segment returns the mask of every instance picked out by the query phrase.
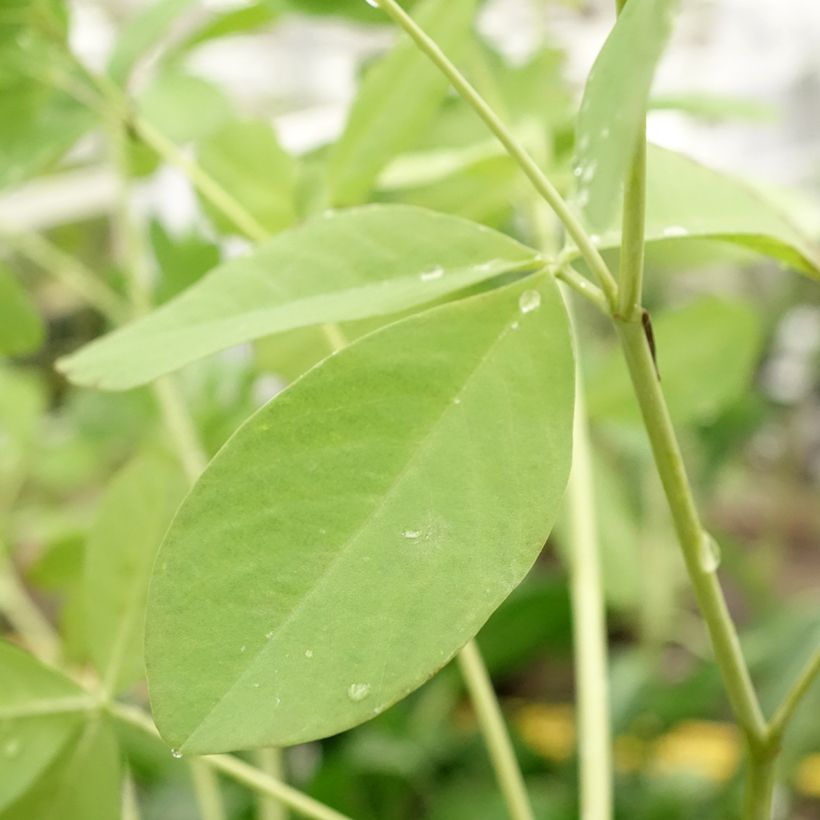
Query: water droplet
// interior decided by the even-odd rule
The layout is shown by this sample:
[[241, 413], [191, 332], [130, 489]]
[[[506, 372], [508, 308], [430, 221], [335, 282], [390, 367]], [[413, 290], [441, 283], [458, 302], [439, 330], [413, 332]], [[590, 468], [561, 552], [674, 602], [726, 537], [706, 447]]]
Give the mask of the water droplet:
[[246, 645], [242, 645], [240, 648], [240, 653], [244, 653], [246, 650]]
[[581, 181], [587, 184], [591, 182], [596, 172], [597, 168], [597, 161], [592, 161], [583, 171], [581, 175]]
[[579, 142], [578, 148], [582, 152], [586, 151], [589, 146], [589, 136], [585, 134], [582, 137]]
[[581, 166], [576, 166], [573, 171], [574, 176], [579, 177], [582, 175], [583, 170]]
[[270, 631], [265, 634], [265, 638], [269, 640], [273, 637], [274, 633], [273, 631]]
[[425, 282], [434, 281], [440, 278], [444, 275], [444, 270], [440, 265], [427, 271], [422, 272], [419, 276], [420, 280]]
[[711, 573], [716, 572], [720, 565], [721, 561], [721, 551], [719, 546], [715, 539], [707, 532], [703, 532], [700, 545], [700, 554], [699, 558], [701, 567], [704, 572]]
[[590, 240], [591, 240], [593, 244], [598, 245], [601, 239], [600, 235], [596, 234], [591, 234], [590, 236]]
[[664, 228], [663, 233], [664, 237], [683, 237], [688, 236], [689, 232], [685, 227], [681, 226], [674, 225]]
[[368, 5], [374, 8], [379, 8], [379, 5], [378, 0], [365, 0]]
[[313, 656], [313, 651], [310, 649], [306, 649], [304, 653], [305, 657], [308, 658], [312, 658]]
[[360, 702], [367, 698], [370, 693], [371, 688], [370, 684], [364, 683], [353, 683], [348, 688], [347, 692], [349, 699], [355, 702]]
[[518, 321], [514, 321], [511, 325], [511, 330], [516, 331], [519, 327], [520, 326]]
[[584, 208], [589, 202], [589, 193], [588, 189], [584, 188], [578, 192], [577, 202], [580, 208]]
[[174, 748], [175, 749], [171, 749], [171, 754], [174, 759], [181, 759], [183, 755], [182, 756], [182, 752], [178, 749]]
[[421, 531], [408, 529], [404, 530], [402, 534], [404, 538], [411, 540], [415, 540], [419, 538], [421, 534]]
[[453, 404], [455, 405], [459, 405], [461, 404], [461, 400], [459, 397], [455, 397], [453, 400]]
[[16, 757], [19, 752], [20, 748], [20, 743], [18, 738], [13, 738], [8, 740], [4, 746], [3, 751], [6, 757], [11, 758]]
[[602, 139], [606, 139], [610, 136], [610, 131], [609, 127], [603, 127], [600, 132], [600, 135]]
[[259, 682], [255, 682], [252, 684], [253, 688], [257, 689], [260, 688], [260, 684]]
[[526, 290], [521, 295], [519, 299], [519, 308], [522, 313], [526, 314], [539, 308], [541, 303], [541, 296], [539, 292], [534, 290]]

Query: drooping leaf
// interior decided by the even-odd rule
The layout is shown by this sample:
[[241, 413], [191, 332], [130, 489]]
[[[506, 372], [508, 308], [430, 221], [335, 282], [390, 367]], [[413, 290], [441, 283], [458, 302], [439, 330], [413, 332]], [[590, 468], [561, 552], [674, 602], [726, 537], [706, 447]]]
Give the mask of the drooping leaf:
[[[282, 149], [272, 128], [262, 121], [232, 121], [198, 144], [199, 161], [210, 175], [238, 201], [269, 233], [275, 233], [295, 222], [295, 161]], [[218, 228], [225, 232], [236, 232], [236, 225], [203, 200], [203, 205]]]
[[[648, 159], [646, 236], [648, 241], [683, 240], [690, 238], [723, 240], [771, 256], [816, 279], [820, 277], [820, 252], [782, 212], [779, 203], [769, 201], [765, 195], [738, 179], [703, 165], [684, 155], [655, 146], [649, 146]], [[608, 229], [594, 237], [601, 248], [616, 247], [620, 241], [620, 215], [616, 215]]]
[[141, 456], [130, 463], [116, 476], [107, 489], [90, 532], [86, 552], [82, 594], [84, 601], [86, 635], [90, 654], [104, 683], [111, 692], [118, 692], [143, 677], [143, 632], [146, 594], [151, 569], [156, 552], [174, 513], [187, 488], [187, 483], [176, 464], [158, 456]]
[[628, 0], [595, 62], [587, 80], [577, 124], [575, 173], [578, 178], [578, 203], [590, 223], [596, 227], [608, 224], [620, 198], [620, 189], [644, 126], [644, 118], [655, 69], [671, 32], [673, 16], [677, 6], [676, 0]]
[[323, 216], [277, 236], [254, 249], [249, 256], [222, 265], [187, 292], [150, 315], [95, 342], [59, 363], [62, 370], [75, 382], [105, 389], [122, 389], [142, 384], [207, 354], [266, 335], [308, 325], [356, 319], [385, 314], [429, 302], [477, 282], [508, 272], [532, 269], [538, 265], [538, 253], [505, 236], [465, 220], [407, 206], [368, 206]]
[[0, 355], [17, 355], [32, 352], [42, 343], [44, 336], [44, 327], [37, 309], [11, 272], [7, 268], [0, 266]]
[[113, 730], [104, 717], [97, 715], [87, 720], [77, 739], [66, 748], [37, 782], [18, 801], [2, 814], [2, 820], [110, 820], [119, 816], [120, 800], [120, 751]]
[[569, 466], [573, 394], [573, 366], [564, 306], [553, 280], [542, 275], [416, 315], [363, 338], [311, 370], [246, 422], [213, 461], [180, 510], [159, 553], [150, 590], [146, 637], [146, 657], [154, 716], [166, 741], [189, 753], [294, 743], [329, 735], [369, 719], [420, 685], [451, 658], [525, 575], [547, 537], [563, 491]]
[[[673, 420], [679, 423], [707, 423], [749, 387], [761, 342], [760, 322], [754, 310], [741, 302], [731, 302], [711, 297], [704, 297], [679, 310], [660, 312], [652, 319], [661, 381]], [[640, 423], [640, 415], [623, 361], [618, 351], [611, 351], [588, 375], [588, 403], [591, 416], [603, 419]]]
[[90, 701], [74, 683], [60, 674], [44, 666], [24, 651], [5, 642], [0, 641], [0, 776], [0, 812], [5, 819], [3, 810], [20, 798], [42, 774], [77, 732], [83, 720], [83, 712], [90, 708]]
[[[403, 36], [395, 48], [368, 71], [352, 108], [345, 131], [332, 149], [329, 162], [329, 177], [331, 200], [335, 206], [357, 204], [365, 200], [379, 173], [392, 158], [413, 144], [431, 120], [447, 95], [448, 83], [439, 71], [408, 37]], [[457, 57], [460, 49], [469, 42], [476, 0], [425, 0], [418, 12], [418, 21], [449, 55]]]

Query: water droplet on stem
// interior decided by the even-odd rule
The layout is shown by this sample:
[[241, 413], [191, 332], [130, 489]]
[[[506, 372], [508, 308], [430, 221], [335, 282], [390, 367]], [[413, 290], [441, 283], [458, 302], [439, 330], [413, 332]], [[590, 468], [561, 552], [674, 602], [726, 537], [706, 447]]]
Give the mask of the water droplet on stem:
[[720, 565], [721, 561], [721, 553], [719, 545], [713, 537], [707, 532], [703, 532], [701, 538], [699, 559], [701, 568], [704, 572], [711, 573], [716, 572]]

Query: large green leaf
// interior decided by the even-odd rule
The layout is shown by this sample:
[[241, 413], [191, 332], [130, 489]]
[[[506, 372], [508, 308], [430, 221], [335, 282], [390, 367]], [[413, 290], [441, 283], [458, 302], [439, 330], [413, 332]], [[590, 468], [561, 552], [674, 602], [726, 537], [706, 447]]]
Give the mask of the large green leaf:
[[[344, 132], [331, 151], [329, 173], [331, 200], [335, 205], [357, 204], [365, 200], [379, 173], [392, 158], [413, 144], [430, 122], [446, 96], [449, 85], [447, 80], [409, 38], [403, 36], [397, 46], [369, 70], [360, 88]], [[425, 0], [418, 12], [419, 22], [449, 55], [457, 56], [470, 39], [472, 22], [477, 0]]]
[[3, 810], [24, 794], [60, 753], [82, 723], [84, 710], [90, 708], [90, 701], [73, 682], [44, 666], [27, 653], [5, 642], [0, 642], [0, 762], [0, 815], [5, 817]]
[[110, 820], [119, 816], [120, 802], [120, 751], [114, 732], [105, 718], [97, 715], [87, 721], [82, 731], [72, 745], [64, 751], [36, 783], [24, 796], [0, 816], [4, 820], [99, 820]]
[[[704, 297], [681, 309], [658, 313], [653, 323], [661, 381], [673, 420], [679, 423], [710, 422], [749, 386], [761, 344], [761, 327], [756, 311], [742, 303]], [[619, 351], [610, 351], [588, 374], [588, 410], [593, 417], [640, 424], [640, 415], [625, 365]]]
[[59, 363], [62, 370], [75, 382], [107, 389], [123, 389], [142, 384], [196, 359], [229, 346], [297, 327], [383, 315], [424, 303], [504, 272], [532, 269], [539, 263], [538, 253], [505, 236], [468, 221], [411, 207], [384, 205], [335, 212], [280, 235], [257, 247], [250, 255], [221, 266], [187, 292], [150, 315], [95, 342]]
[[644, 118], [655, 69], [671, 31], [673, 17], [677, 4], [675, 0], [628, 0], [595, 62], [588, 78], [577, 122], [576, 163], [575, 172], [578, 178], [578, 203], [590, 223], [596, 226], [607, 225], [620, 197], [621, 187], [644, 125]]
[[143, 678], [143, 636], [145, 601], [151, 568], [158, 548], [174, 513], [187, 488], [186, 480], [174, 463], [157, 456], [142, 456], [134, 460], [119, 473], [107, 488], [89, 535], [83, 581], [83, 595], [87, 641], [92, 658], [108, 690], [116, 692]]
[[[655, 146], [649, 146], [648, 160], [646, 237], [648, 241], [669, 240], [684, 240], [690, 238], [724, 240], [772, 256], [815, 278], [820, 278], [820, 253], [781, 211], [779, 204], [769, 201], [765, 195], [740, 180], [704, 165], [684, 155]], [[620, 213], [608, 228], [593, 237], [601, 248], [616, 247], [620, 242]]]
[[[295, 188], [296, 166], [293, 158], [282, 149], [272, 128], [262, 121], [232, 121], [198, 144], [199, 161], [207, 172], [231, 194], [270, 233], [278, 232], [295, 221]], [[221, 231], [236, 232], [235, 224], [203, 200], [203, 205]]]
[[11, 272], [5, 266], [0, 266], [0, 355], [14, 355], [32, 352], [42, 343], [44, 336], [44, 327], [36, 307], [29, 298], [25, 290], [20, 286]]
[[566, 481], [571, 449], [573, 365], [564, 305], [552, 279], [542, 275], [410, 317], [371, 334], [318, 365], [251, 418], [216, 457], [181, 508], [158, 555], [149, 597], [145, 653], [154, 715], [163, 737], [173, 746], [191, 753], [294, 743], [329, 735], [367, 720], [420, 685], [451, 658], [527, 573], [550, 531]]

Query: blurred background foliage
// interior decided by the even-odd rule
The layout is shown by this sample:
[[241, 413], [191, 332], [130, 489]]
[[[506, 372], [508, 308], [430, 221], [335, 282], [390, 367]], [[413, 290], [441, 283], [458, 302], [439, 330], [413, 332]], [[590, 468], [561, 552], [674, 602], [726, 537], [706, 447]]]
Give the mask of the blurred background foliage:
[[[64, 47], [129, 91], [143, 117], [197, 160], [272, 234], [328, 207], [371, 201], [411, 203], [469, 217], [532, 242], [555, 246], [554, 225], [538, 211], [520, 174], [475, 118], [425, 63], [364, 0], [262, 0], [258, 2], [34, 2], [7, 0], [0, 11], [0, 528], [5, 576], [0, 576], [0, 628], [16, 640], [8, 573], [19, 576], [61, 631], [64, 659], [82, 673], [102, 650], [88, 627], [90, 601], [98, 600], [90, 544], [117, 544], [160, 503], [137, 478], [144, 459], [168, 459], [169, 443], [148, 389], [107, 394], [68, 385], [54, 370], [54, 361], [103, 332], [109, 325], [76, 287], [67, 258], [79, 260], [127, 300], [129, 261], [116, 215], [124, 195], [137, 217], [143, 284], [155, 304], [167, 301], [249, 243], [197, 196], [185, 178], [134, 137], [112, 157], [106, 118], [89, 103], [89, 80]], [[705, 516], [722, 552], [721, 573], [765, 707], [775, 706], [820, 638], [817, 589], [820, 572], [820, 297], [817, 285], [748, 250], [714, 241], [669, 239], [650, 246], [646, 302], [653, 312], [660, 372]], [[598, 506], [609, 623], [618, 816], [635, 820], [735, 817], [742, 750], [687, 584], [625, 372], [604, 321], [579, 303], [585, 378], [594, 436]], [[820, 64], [808, 58], [762, 88], [744, 60], [751, 49], [728, 34], [717, 7], [744, 16], [748, 39], [769, 20], [763, 4], [697, 2], [684, 12], [650, 114], [649, 137], [742, 172], [774, 198], [810, 239], [819, 239], [817, 116], [795, 117], [795, 99], [817, 104]], [[504, 809], [460, 679], [450, 667], [398, 705], [356, 730], [287, 751], [288, 779], [302, 789], [355, 818], [502, 819]], [[570, 190], [574, 113], [583, 75], [613, 18], [609, 4], [588, 2], [420, 2], [417, 10], [563, 190]], [[570, 611], [560, 525], [530, 576], [485, 626], [478, 638], [508, 716], [539, 818], [577, 818]], [[308, 328], [261, 340], [188, 366], [180, 374], [185, 396], [209, 452], [215, 452], [244, 418], [330, 350], [322, 332]], [[186, 771], [162, 746], [124, 728], [120, 739], [145, 819], [184, 820], [197, 816]], [[788, 735], [776, 803], [781, 817], [820, 818], [820, 687], [813, 687]], [[812, 3], [795, 1], [773, 5], [794, 24], [774, 29], [768, 60], [789, 49], [792, 62], [809, 53], [787, 40], [803, 24], [808, 40], [820, 25]], [[251, 793], [224, 782], [231, 818], [255, 816]], [[693, 62], [707, 54], [730, 76], [710, 86]], [[351, 339], [385, 323], [385, 319], [352, 323], [343, 329]], [[146, 699], [137, 668], [132, 670], [133, 698]], [[800, 163], [782, 162], [799, 147]], [[99, 778], [93, 788], [120, 788]], [[92, 619], [106, 620], [104, 601]]]

